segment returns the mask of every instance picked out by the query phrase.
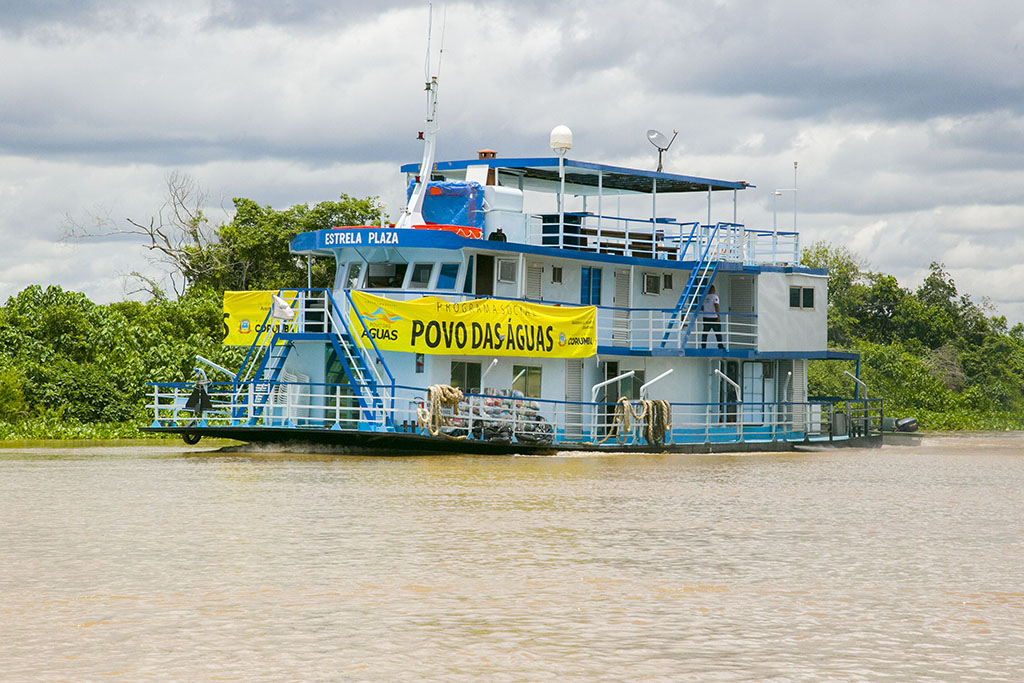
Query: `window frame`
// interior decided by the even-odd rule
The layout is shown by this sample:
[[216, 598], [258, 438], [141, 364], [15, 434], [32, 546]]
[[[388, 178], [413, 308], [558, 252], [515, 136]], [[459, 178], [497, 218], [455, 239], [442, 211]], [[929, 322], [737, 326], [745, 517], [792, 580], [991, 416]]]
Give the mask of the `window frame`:
[[660, 295], [662, 280], [661, 274], [652, 272], [641, 272], [642, 284], [642, 293], [646, 295], [651, 295], [653, 296]]
[[[525, 397], [532, 398], [541, 398], [542, 378], [542, 367], [531, 365], [512, 365], [512, 371], [513, 383], [511, 387], [513, 391], [518, 390], [522, 392]], [[525, 368], [526, 372], [516, 380], [516, 378]], [[535, 393], [531, 393], [531, 389], [535, 389]]]
[[[413, 262], [409, 276], [408, 289], [429, 289], [431, 281], [433, 278], [435, 262]], [[426, 281], [419, 285], [416, 279], [417, 271], [426, 268], [427, 274]]]
[[[507, 284], [517, 284], [518, 264], [516, 260], [500, 258], [496, 260], [496, 276], [497, 282]], [[503, 274], [503, 268], [511, 267], [511, 275]]]
[[[815, 310], [815, 286], [794, 285], [790, 285], [789, 290], [789, 308], [792, 310]], [[807, 302], [808, 294], [810, 299], [809, 303]]]
[[[457, 288], [460, 268], [460, 264], [457, 262], [442, 262], [438, 269], [437, 282], [435, 286], [436, 290], [453, 291]], [[452, 265], [454, 267], [455, 271], [453, 276], [451, 276], [451, 286], [442, 286], [442, 278], [446, 278], [448, 277], [445, 273], [445, 269], [451, 270]]]
[[[478, 384], [482, 384], [482, 363], [475, 361], [468, 361], [452, 360], [450, 363], [450, 373], [451, 386], [468, 393], [482, 393], [482, 387], [478, 386], [475, 387], [471, 385], [471, 374], [475, 374], [475, 379]], [[457, 366], [462, 375], [457, 381], [456, 374], [456, 370]], [[473, 369], [474, 373], [469, 372]]]
[[601, 306], [601, 293], [602, 271], [601, 267], [589, 266], [582, 266], [580, 271], [581, 275], [581, 287], [580, 301], [581, 305], [590, 305]]

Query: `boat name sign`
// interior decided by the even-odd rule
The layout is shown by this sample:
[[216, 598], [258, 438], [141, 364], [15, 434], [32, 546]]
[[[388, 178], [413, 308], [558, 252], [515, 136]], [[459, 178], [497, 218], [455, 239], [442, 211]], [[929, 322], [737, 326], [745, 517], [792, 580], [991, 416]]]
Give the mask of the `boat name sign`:
[[359, 245], [399, 245], [399, 239], [397, 231], [380, 229], [364, 230], [357, 230], [336, 229], [322, 232], [323, 247], [335, 247]]

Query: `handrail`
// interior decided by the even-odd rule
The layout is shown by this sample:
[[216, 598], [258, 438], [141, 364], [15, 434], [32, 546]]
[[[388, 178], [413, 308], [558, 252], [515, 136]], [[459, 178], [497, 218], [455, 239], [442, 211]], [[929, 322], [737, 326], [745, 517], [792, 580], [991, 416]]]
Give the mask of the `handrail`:
[[605, 386], [619, 381], [625, 378], [635, 375], [635, 371], [631, 370], [617, 377], [599, 383], [592, 386], [592, 402], [596, 402], [597, 391]]
[[[712, 371], [718, 375], [728, 383], [736, 390], [738, 398], [741, 398], [741, 394], [742, 390], [739, 384], [720, 371], [720, 370], [716, 368]], [[736, 402], [742, 403], [741, 400]]]
[[[232, 382], [210, 383], [209, 392], [214, 407], [204, 413], [203, 422], [197, 425], [195, 411], [184, 408], [193, 382], [149, 383], [151, 402], [145, 407], [152, 412], [154, 428], [243, 427], [255, 431], [264, 427], [383, 432], [402, 424], [405, 430], [416, 429], [416, 403], [422, 403], [426, 388], [395, 384], [395, 401], [372, 409], [381, 413], [383, 419], [367, 424], [360, 413], [367, 408], [350, 402], [340, 391], [349, 384], [285, 381], [251, 382], [241, 387]], [[673, 427], [666, 435], [666, 443], [766, 441], [829, 441], [839, 438], [881, 435], [882, 399], [814, 398], [799, 402], [785, 401], [669, 402], [673, 410]], [[450, 416], [458, 420], [477, 420], [477, 424], [508, 423], [518, 441], [521, 426], [546, 421], [553, 444], [589, 443], [614, 423], [611, 409], [617, 402], [583, 402], [464, 392], [469, 403], [454, 409]], [[833, 416], [842, 412], [855, 417], [858, 429], [850, 432], [834, 428]], [[268, 400], [260, 404], [242, 401], [257, 383]], [[481, 398], [501, 400], [494, 412], [483, 413]], [[640, 443], [640, 434], [634, 431], [625, 436], [631, 445]], [[482, 431], [470, 429], [469, 439], [482, 439]], [[522, 421], [525, 414], [539, 416]], [[794, 414], [806, 416], [795, 420]]]
[[198, 354], [196, 356], [196, 361], [202, 363], [225, 374], [234, 379], [235, 377], [235, 373], [212, 361]]
[[649, 381], [642, 385], [639, 390], [639, 394], [641, 399], [645, 399], [646, 392], [649, 387], [660, 380], [666, 377], [674, 372], [674, 368], [671, 368]]
[[[857, 383], [863, 391], [863, 398], [866, 399], [868, 398], [866, 384], [857, 377], [848, 371], [844, 370], [843, 372]], [[861, 398], [857, 397], [855, 394], [855, 398]]]
[[270, 308], [253, 342], [239, 367], [239, 371], [236, 377], [236, 381], [243, 382], [251, 378], [258, 358], [262, 357], [262, 354], [255, 354], [256, 349], [262, 349], [266, 347], [273, 336], [272, 330], [268, 328], [267, 323], [271, 318], [272, 308]]
[[[376, 359], [383, 366], [393, 386], [395, 380], [372, 336], [358, 308], [351, 299], [351, 290], [345, 289], [344, 291], [348, 302], [351, 308], [355, 313], [376, 355]], [[358, 335], [352, 335], [346, 322], [342, 320], [346, 330], [357, 344], [365, 350], [365, 346], [362, 341], [362, 337]], [[334, 305], [334, 300], [330, 291], [326, 290], [330, 300]], [[336, 304], [334, 310], [337, 310]]]

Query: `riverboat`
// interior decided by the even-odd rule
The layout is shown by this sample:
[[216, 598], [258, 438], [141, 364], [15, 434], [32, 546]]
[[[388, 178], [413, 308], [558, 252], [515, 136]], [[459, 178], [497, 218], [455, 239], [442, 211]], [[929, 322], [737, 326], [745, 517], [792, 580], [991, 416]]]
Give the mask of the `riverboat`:
[[[190, 444], [207, 435], [251, 442], [300, 442], [399, 454], [450, 452], [549, 454], [564, 451], [708, 452], [793, 450], [810, 446], [880, 445], [883, 401], [863, 396], [855, 374], [850, 397], [808, 397], [808, 363], [813, 360], [849, 360], [859, 376], [859, 356], [827, 349], [827, 272], [801, 265], [798, 233], [746, 227], [737, 221], [737, 200], [751, 184], [569, 159], [571, 132], [560, 126], [550, 136], [554, 156], [504, 158], [487, 149], [471, 159], [435, 162], [437, 79], [427, 82], [428, 112], [422, 162], [401, 167], [408, 183], [408, 201], [395, 225], [341, 227], [298, 234], [289, 247], [296, 257], [333, 259], [337, 270], [332, 288], [224, 295], [229, 334], [252, 339], [242, 367], [231, 370], [199, 358], [197, 382], [151, 384], [152, 432], [179, 433]], [[702, 216], [694, 220], [672, 217], [664, 207], [685, 196], [698, 200]], [[716, 196], [730, 198], [731, 216], [713, 219]], [[236, 308], [239, 298], [248, 296], [260, 313]]]

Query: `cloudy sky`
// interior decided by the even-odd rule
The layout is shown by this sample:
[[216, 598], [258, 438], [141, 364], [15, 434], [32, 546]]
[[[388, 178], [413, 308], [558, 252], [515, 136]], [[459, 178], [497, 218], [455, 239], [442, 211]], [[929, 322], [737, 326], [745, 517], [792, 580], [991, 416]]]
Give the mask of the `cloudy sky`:
[[[896, 275], [902, 285], [916, 288], [931, 261], [943, 261], [962, 292], [989, 299], [1011, 322], [1024, 321], [1024, 5], [1018, 2], [886, 1], [587, 1], [496, 0], [434, 3], [434, 47], [444, 18], [439, 158], [466, 158], [485, 145], [507, 156], [546, 156], [549, 129], [563, 123], [575, 132], [574, 158], [653, 169], [657, 154], [644, 137], [648, 128], [681, 131], [664, 164], [667, 171], [751, 182], [758, 187], [740, 194], [739, 219], [750, 227], [792, 226], [793, 192], [773, 200], [772, 190], [793, 187], [793, 161], [799, 161], [798, 227], [806, 244], [821, 239], [851, 247], [871, 269]], [[415, 133], [422, 128], [427, 3], [390, 0], [183, 0], [173, 3], [138, 0], [0, 0], [0, 299], [33, 284], [59, 284], [103, 302], [125, 298], [124, 273], [149, 268], [138, 243], [122, 239], [70, 243], [61, 239], [69, 219], [147, 220], [161, 208], [169, 172], [186, 172], [206, 188], [214, 221], [230, 220], [231, 198], [242, 196], [279, 208], [349, 195], [378, 195], [396, 217], [404, 191], [398, 165], [420, 159]]]

